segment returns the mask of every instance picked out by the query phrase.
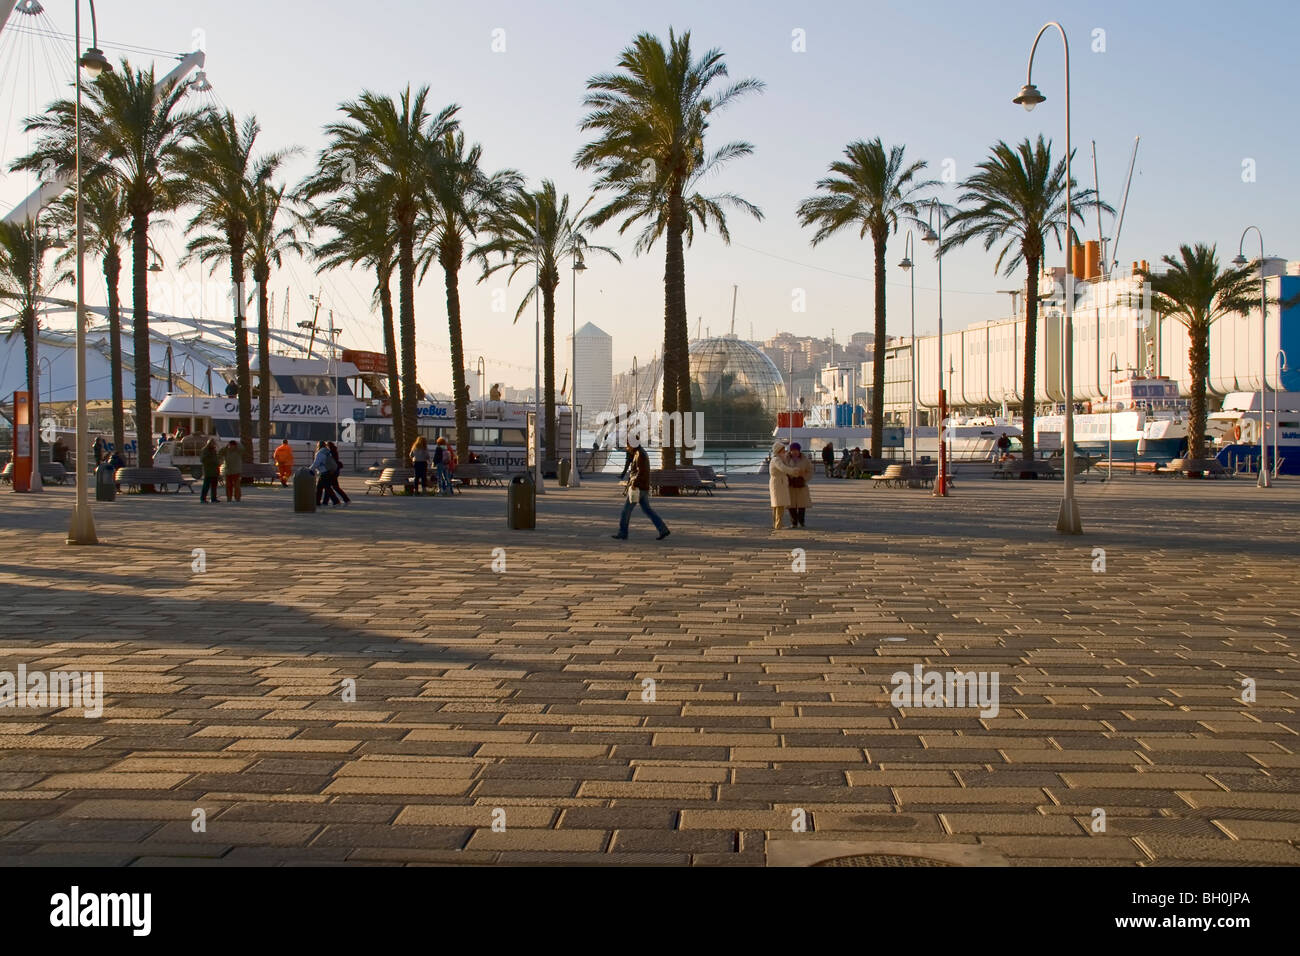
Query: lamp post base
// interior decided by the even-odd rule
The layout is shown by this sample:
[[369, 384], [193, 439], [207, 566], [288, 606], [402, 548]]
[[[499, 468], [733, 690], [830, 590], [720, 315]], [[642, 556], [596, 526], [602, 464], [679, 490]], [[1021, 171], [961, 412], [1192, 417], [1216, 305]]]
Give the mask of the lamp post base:
[[1057, 527], [1058, 534], [1082, 534], [1083, 530], [1076, 500], [1072, 497], [1063, 498], [1058, 518]]
[[98, 544], [92, 513], [89, 507], [81, 508], [74, 506], [66, 543], [70, 545], [93, 545]]

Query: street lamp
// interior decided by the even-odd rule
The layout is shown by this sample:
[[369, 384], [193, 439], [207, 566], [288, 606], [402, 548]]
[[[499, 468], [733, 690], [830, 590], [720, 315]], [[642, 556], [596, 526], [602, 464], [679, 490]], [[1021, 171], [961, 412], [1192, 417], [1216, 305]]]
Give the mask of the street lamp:
[[483, 356], [479, 356], [477, 363], [477, 373], [479, 381], [480, 391], [480, 422], [486, 421], [484, 392], [485, 384], [485, 360]]
[[1108, 403], [1108, 458], [1107, 481], [1110, 482], [1113, 476], [1113, 421], [1115, 410], [1113, 399], [1113, 393], [1115, 378], [1119, 371], [1116, 352], [1112, 352], [1110, 356], [1110, 377]]
[[576, 319], [576, 282], [578, 273], [586, 270], [581, 251], [581, 236], [575, 238], [573, 247], [572, 288], [571, 378], [570, 391], [570, 429], [571, 461], [568, 487], [576, 487], [580, 485], [580, 470], [577, 464], [577, 415], [576, 396], [577, 374], [576, 366], [577, 358]]
[[[1056, 530], [1063, 534], [1082, 534], [1082, 527], [1074, 491], [1075, 482], [1073, 376], [1073, 310], [1074, 288], [1071, 255], [1066, 255], [1065, 321], [1065, 383], [1064, 490]], [[1032, 46], [1028, 64], [1026, 83], [1012, 100], [1029, 111], [1047, 99], [1032, 82], [1032, 66], [1038, 43], [1049, 28], [1055, 27], [1062, 37], [1064, 52], [1066, 145], [1065, 160], [1065, 224], [1067, 253], [1071, 244], [1072, 206], [1070, 95], [1070, 72], [1068, 39], [1063, 27], [1057, 22], [1051, 21], [1040, 28]]]
[[1280, 460], [1278, 452], [1278, 442], [1280, 431], [1279, 404], [1279, 394], [1281, 390], [1281, 382], [1282, 374], [1287, 371], [1287, 356], [1284, 350], [1279, 349], [1275, 357], [1277, 361], [1277, 386], [1274, 390], [1274, 439], [1273, 472], [1275, 476], [1280, 473]]
[[935, 247], [938, 277], [938, 418], [938, 469], [933, 496], [944, 496], [948, 494], [949, 480], [947, 454], [947, 446], [944, 423], [947, 416], [947, 396], [943, 386], [943, 353], [942, 280], [942, 233], [944, 214], [943, 206], [935, 198], [930, 205], [930, 219], [937, 221], [938, 231], [934, 230], [928, 221], [921, 240]]
[[1260, 428], [1259, 437], [1261, 457], [1257, 487], [1264, 488], [1272, 487], [1266, 460], [1267, 456], [1266, 429], [1266, 374], [1267, 362], [1266, 341], [1267, 337], [1266, 280], [1264, 272], [1264, 247], [1262, 233], [1257, 226], [1252, 225], [1243, 230], [1239, 245], [1239, 254], [1231, 261], [1238, 267], [1244, 266], [1248, 263], [1244, 256], [1244, 242], [1247, 233], [1254, 229], [1259, 239], [1260, 247], [1259, 265], [1261, 298], [1261, 371], [1260, 394]]
[[[87, 464], [89, 457], [87, 402], [86, 314], [84, 294], [84, 261], [81, 142], [81, 118], [82, 84], [79, 70], [84, 69], [92, 81], [112, 66], [97, 46], [97, 26], [93, 0], [89, 0], [92, 24], [92, 45], [75, 61], [74, 70], [76, 93], [74, 113], [76, 290], [76, 387], [77, 395], [76, 418], [76, 497], [66, 540], [68, 544], [88, 545], [98, 543], [89, 502]], [[74, 54], [80, 46], [80, 0], [74, 0]]]
[[541, 433], [543, 425], [541, 403], [541, 360], [540, 267], [541, 247], [539, 202], [535, 195], [534, 200], [534, 246], [535, 280], [534, 292], [535, 304], [535, 378], [533, 446], [534, 456], [534, 486], [536, 494], [542, 494], [544, 490], [542, 482]]
[[910, 374], [911, 384], [911, 414], [910, 425], [911, 439], [910, 446], [912, 475], [916, 476], [917, 457], [916, 452], [917, 405], [915, 305], [915, 292], [913, 263], [910, 257], [914, 247], [912, 230], [908, 229], [905, 241], [904, 257], [898, 266], [909, 274], [911, 305], [911, 341], [909, 347], [911, 370]]

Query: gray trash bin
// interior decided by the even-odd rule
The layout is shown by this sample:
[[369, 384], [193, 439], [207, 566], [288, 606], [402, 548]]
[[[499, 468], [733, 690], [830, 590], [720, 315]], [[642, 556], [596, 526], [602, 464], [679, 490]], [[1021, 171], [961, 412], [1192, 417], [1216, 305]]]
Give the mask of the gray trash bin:
[[99, 465], [96, 470], [96, 501], [114, 501], [116, 496], [116, 486], [114, 482], [114, 471], [108, 463], [104, 462]]
[[314, 512], [316, 508], [316, 478], [309, 469], [304, 467], [296, 470], [293, 477], [293, 499], [295, 512]]
[[507, 526], [511, 529], [535, 529], [535, 512], [536, 488], [531, 473], [514, 475], [509, 484], [507, 498]]
[[567, 459], [560, 459], [558, 463], [558, 480], [561, 486], [568, 487], [571, 473], [571, 462]]

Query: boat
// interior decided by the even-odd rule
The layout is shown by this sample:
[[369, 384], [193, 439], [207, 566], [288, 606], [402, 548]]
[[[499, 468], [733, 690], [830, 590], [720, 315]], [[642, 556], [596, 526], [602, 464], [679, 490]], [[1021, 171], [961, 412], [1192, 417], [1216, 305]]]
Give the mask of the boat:
[[[1112, 449], [1115, 459], [1130, 459], [1166, 462], [1183, 454], [1187, 444], [1188, 401], [1179, 396], [1178, 383], [1165, 376], [1147, 376], [1129, 370], [1124, 377], [1114, 381], [1110, 400], [1085, 403], [1083, 411], [1074, 413], [1074, 439], [1076, 448], [1083, 453], [1109, 455]], [[1065, 419], [1063, 408], [1034, 418], [1035, 447], [1060, 447]]]
[[[1256, 391], [1229, 393], [1225, 398], [1221, 409], [1207, 415], [1206, 436], [1210, 443], [1209, 452], [1228, 468], [1235, 470], [1240, 466], [1257, 469], [1260, 455], [1260, 393]], [[1268, 461], [1273, 462], [1273, 444], [1277, 445], [1277, 460], [1273, 467], [1274, 473], [1300, 474], [1300, 391], [1269, 392], [1265, 400], [1264, 435]]]

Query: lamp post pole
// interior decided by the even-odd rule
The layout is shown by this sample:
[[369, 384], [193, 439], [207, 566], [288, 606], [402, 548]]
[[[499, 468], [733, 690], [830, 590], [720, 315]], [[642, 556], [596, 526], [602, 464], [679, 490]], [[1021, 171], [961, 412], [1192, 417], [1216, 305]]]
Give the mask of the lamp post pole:
[[1115, 411], [1113, 400], [1113, 392], [1115, 381], [1115, 377], [1118, 372], [1117, 354], [1113, 351], [1110, 357], [1111, 361], [1109, 370], [1110, 374], [1108, 401], [1108, 456], [1107, 483], [1113, 479], [1113, 418]]
[[[1073, 375], [1073, 321], [1074, 278], [1071, 257], [1067, 254], [1066, 259], [1064, 357], [1065, 414], [1064, 455], [1064, 491], [1057, 523], [1057, 532], [1064, 534], [1082, 534], [1082, 525], [1074, 492], [1075, 486]], [[1055, 27], [1062, 37], [1064, 52], [1066, 146], [1065, 163], [1065, 225], [1067, 253], [1071, 246], [1072, 208], [1070, 85], [1069, 45], [1065, 30], [1057, 21], [1051, 21], [1040, 28], [1032, 46], [1028, 64], [1026, 83], [1013, 101], [1029, 111], [1046, 99], [1032, 83], [1032, 66], [1038, 43], [1049, 28]]]
[[571, 332], [571, 372], [570, 395], [570, 456], [569, 487], [580, 487], [580, 470], [577, 463], [577, 432], [578, 428], [576, 394], [577, 376], [576, 302], [576, 280], [579, 272], [585, 271], [586, 267], [582, 259], [580, 239], [575, 239], [573, 250], [572, 269], [572, 309]]
[[97, 47], [94, 1], [90, 0], [92, 23], [92, 46], [84, 55], [80, 55], [80, 0], [74, 0], [74, 57], [74, 78], [76, 89], [74, 113], [75, 232], [76, 256], [76, 457], [76, 495], [67, 538], [67, 544], [90, 545], [98, 543], [89, 501], [87, 465], [89, 454], [87, 409], [86, 316], [84, 294], [84, 258], [81, 145], [81, 110], [82, 94], [81, 69], [84, 65], [92, 79], [111, 66]]
[[1257, 487], [1268, 488], [1272, 487], [1267, 464], [1266, 417], [1267, 323], [1266, 279], [1264, 272], [1264, 246], [1261, 229], [1251, 224], [1243, 231], [1239, 244], [1239, 253], [1232, 263], [1239, 266], [1247, 264], [1243, 252], [1246, 234], [1252, 230], [1256, 232], [1260, 245], [1259, 265], [1261, 305], [1261, 370], [1260, 393], [1260, 428], [1259, 432], [1260, 454], [1259, 476], [1257, 480]]
[[915, 292], [913, 263], [910, 257], [913, 249], [913, 232], [909, 229], [906, 236], [903, 260], [899, 263], [899, 267], [909, 274], [911, 311], [911, 340], [909, 345], [911, 394], [911, 416], [909, 424], [911, 436], [910, 447], [910, 464], [914, 478], [917, 463], [916, 446], [917, 412], [917, 385], [916, 376], [917, 370], [916, 351], [915, 308]]
[[938, 358], [937, 377], [938, 399], [938, 469], [933, 496], [947, 496], [949, 481], [947, 461], [947, 446], [944, 423], [948, 414], [946, 393], [943, 386], [943, 354], [944, 350], [942, 304], [942, 234], [944, 210], [936, 198], [931, 204], [931, 215], [937, 219], [937, 232], [928, 225], [922, 237], [927, 244], [936, 245], [936, 252], [938, 283], [938, 331], [937, 338]]
[[543, 425], [541, 403], [541, 367], [540, 262], [541, 248], [539, 204], [534, 197], [534, 235], [535, 285], [534, 289], [535, 307], [535, 378], [533, 446], [534, 454], [534, 485], [536, 494], [543, 493], [542, 479], [541, 434]]

